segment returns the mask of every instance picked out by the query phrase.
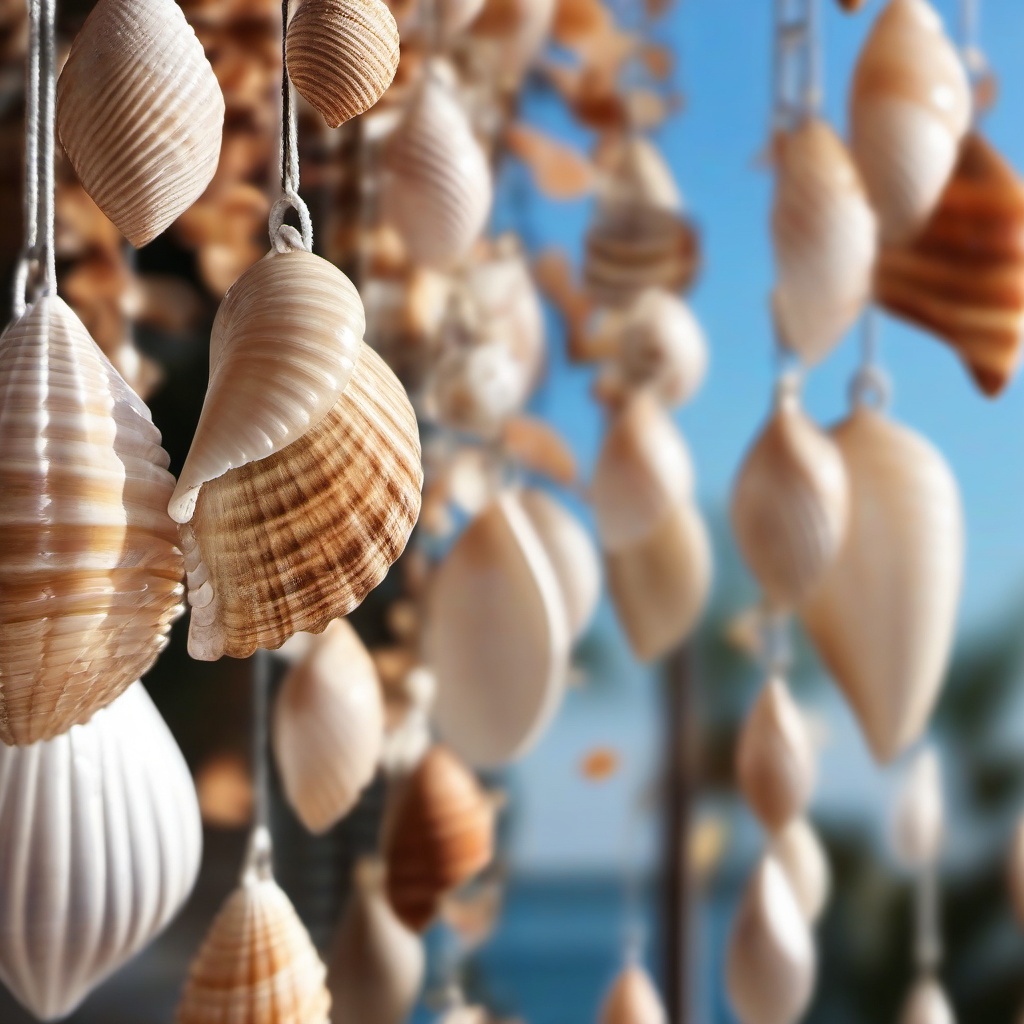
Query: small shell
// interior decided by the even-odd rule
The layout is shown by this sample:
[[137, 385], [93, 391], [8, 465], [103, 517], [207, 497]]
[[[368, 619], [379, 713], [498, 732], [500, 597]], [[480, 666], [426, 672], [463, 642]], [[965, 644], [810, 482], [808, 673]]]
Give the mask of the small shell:
[[313, 639], [309, 652], [290, 670], [276, 698], [273, 721], [273, 749], [287, 799], [309, 831], [323, 834], [350, 811], [376, 772], [384, 738], [384, 709], [378, 676], [372, 659], [348, 621], [336, 620], [318, 637]]
[[1015, 829], [1011, 845], [1008, 868], [1009, 889], [1013, 908], [1020, 926], [1024, 928], [1024, 819], [1022, 819]]
[[503, 425], [501, 441], [505, 452], [527, 469], [565, 487], [571, 487], [577, 482], [579, 473], [575, 455], [565, 439], [552, 426], [541, 419], [528, 415], [509, 417]]
[[618, 974], [603, 1003], [599, 1019], [600, 1024], [667, 1024], [667, 1015], [658, 992], [648, 972], [641, 965], [629, 964]]
[[161, 233], [202, 194], [213, 177], [219, 162], [225, 106], [218, 82], [203, 49], [176, 2], [166, 0], [99, 0], [75, 39], [59, 80], [57, 94], [57, 127], [63, 145], [80, 180], [90, 196], [134, 246], [143, 246]]
[[471, 24], [483, 8], [485, 0], [435, 0], [434, 13], [437, 24], [437, 32], [443, 40], [448, 40], [459, 34]]
[[955, 1015], [947, 997], [940, 984], [935, 978], [925, 976], [916, 982], [910, 992], [901, 1012], [900, 1024], [956, 1024]]
[[770, 852], [784, 870], [799, 905], [809, 924], [815, 924], [827, 904], [831, 888], [831, 872], [826, 854], [818, 835], [805, 818], [796, 818], [771, 839]]
[[473, 35], [493, 39], [495, 46], [493, 61], [501, 84], [508, 89], [518, 85], [541, 51], [551, 28], [557, 0], [485, 0], [482, 10], [471, 26]]
[[934, 749], [925, 749], [915, 757], [903, 781], [894, 804], [891, 825], [892, 846], [899, 859], [907, 868], [916, 870], [935, 865], [940, 857], [945, 837], [945, 816], [939, 759]]

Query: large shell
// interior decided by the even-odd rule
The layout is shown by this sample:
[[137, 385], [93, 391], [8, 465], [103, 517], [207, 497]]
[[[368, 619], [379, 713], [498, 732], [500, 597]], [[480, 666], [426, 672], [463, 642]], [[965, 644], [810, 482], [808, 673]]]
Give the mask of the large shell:
[[384, 739], [384, 710], [379, 679], [372, 659], [349, 622], [337, 619], [318, 637], [314, 638], [308, 652], [289, 672], [276, 698], [273, 721], [273, 749], [287, 799], [309, 831], [322, 834], [350, 811], [377, 770]]
[[936, 752], [930, 748], [922, 751], [915, 757], [898, 792], [893, 811], [891, 826], [893, 848], [900, 860], [906, 867], [919, 870], [936, 864], [941, 854], [945, 836], [945, 814], [939, 761]]
[[818, 920], [829, 898], [831, 887], [831, 872], [826, 854], [821, 842], [814, 829], [805, 818], [796, 818], [771, 839], [770, 851], [784, 871], [807, 921], [812, 924]]
[[1022, 819], [1014, 830], [1008, 862], [1008, 872], [1009, 890], [1013, 909], [1020, 924], [1024, 928], [1024, 819]]
[[909, 245], [884, 247], [877, 265], [875, 287], [878, 301], [890, 311], [936, 334], [955, 349], [982, 391], [991, 396], [1000, 393], [1019, 366], [1024, 325], [1024, 186], [1011, 166], [979, 135], [972, 133], [963, 143], [956, 169], [924, 230]]
[[75, 39], [59, 79], [57, 94], [57, 127], [63, 145], [83, 186], [99, 207], [135, 246], [142, 246], [157, 236], [197, 200], [213, 177], [219, 161], [225, 106], [220, 88], [203, 48], [174, 0], [99, 0]]
[[58, 297], [43, 297], [0, 336], [0, 512], [0, 578], [0, 740], [23, 745], [56, 736], [112, 700], [150, 667], [167, 642], [167, 631], [181, 610], [182, 557], [165, 506], [174, 482], [148, 409], [122, 380], [69, 307]]
[[802, 609], [803, 620], [823, 660], [851, 703], [876, 759], [887, 763], [920, 736], [935, 702], [953, 643], [964, 559], [964, 525], [957, 480], [940, 454], [923, 438], [862, 405], [832, 431], [846, 464], [851, 496], [850, 521], [841, 553]]
[[943, 31], [941, 19], [926, 0], [891, 0], [873, 27], [856, 66], [851, 95], [851, 147], [876, 212], [883, 241], [904, 242], [920, 230], [935, 206], [953, 168], [962, 137], [969, 126], [971, 102], [969, 84], [961, 60]]
[[0, 980], [39, 1019], [50, 1020], [66, 1016], [99, 984], [158, 934], [181, 907], [192, 888], [201, 860], [201, 829], [198, 803], [189, 770], [172, 736], [141, 684], [136, 683], [89, 721], [53, 739], [20, 748], [0, 747]]
[[777, 324], [783, 342], [808, 365], [823, 358], [850, 328], [868, 299], [876, 250], [876, 223], [856, 167], [842, 142], [826, 122], [811, 117], [790, 132], [779, 135], [776, 142], [776, 184], [772, 222], [778, 276], [773, 300]]
[[569, 621], [558, 578], [530, 519], [512, 493], [501, 494], [470, 523], [438, 569], [431, 594], [427, 639], [428, 659], [438, 678], [433, 717], [443, 738], [462, 757], [479, 767], [495, 767], [522, 756], [539, 737], [561, 703], [567, 674], [570, 642]]
[[434, 746], [397, 791], [384, 843], [387, 872], [387, 893], [395, 914], [410, 928], [420, 932], [430, 924], [445, 894], [487, 866], [493, 854], [494, 808], [471, 773], [446, 748]]
[[666, 1024], [667, 1014], [649, 973], [639, 964], [628, 964], [617, 976], [603, 1003], [599, 1019], [600, 1024]]
[[935, 978], [927, 976], [919, 979], [913, 986], [901, 1011], [899, 1024], [956, 1024], [956, 1019], [951, 1005], [942, 987]]

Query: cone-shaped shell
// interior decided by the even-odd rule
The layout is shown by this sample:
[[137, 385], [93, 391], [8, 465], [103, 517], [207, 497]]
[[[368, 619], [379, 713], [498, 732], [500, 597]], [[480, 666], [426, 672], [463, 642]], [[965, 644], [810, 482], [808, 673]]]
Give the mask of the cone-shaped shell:
[[913, 986], [902, 1009], [898, 1024], [956, 1024], [955, 1014], [943, 989], [934, 977], [922, 977]]
[[619, 973], [605, 998], [599, 1018], [600, 1024], [666, 1024], [667, 1016], [660, 997], [648, 972], [639, 964], [630, 964]]
[[960, 142], [969, 125], [971, 102], [968, 80], [960, 58], [944, 33], [940, 17], [926, 0], [890, 0], [873, 27], [856, 66], [851, 95], [851, 147], [879, 221], [881, 236], [885, 242], [905, 242], [921, 229], [934, 208], [955, 164]]
[[307, 654], [289, 671], [275, 701], [272, 736], [274, 753], [287, 799], [307, 829], [316, 834], [327, 830], [349, 812], [376, 771], [384, 739], [384, 709], [379, 680], [373, 660], [348, 621], [336, 620], [318, 637], [314, 638]]
[[893, 809], [891, 827], [893, 848], [902, 863], [910, 869], [918, 870], [936, 864], [941, 854], [945, 836], [945, 816], [939, 759], [933, 749], [925, 749], [915, 757], [898, 792]]
[[937, 697], [954, 637], [964, 558], [964, 530], [962, 508], [956, 480], [943, 458], [926, 440], [868, 407], [859, 407], [832, 432], [846, 462], [850, 491], [850, 520], [841, 553], [802, 609], [802, 617], [816, 648], [855, 711], [873, 753], [880, 762], [888, 762], [920, 736]]
[[374, 106], [393, 81], [399, 58], [399, 33], [395, 18], [383, 0], [300, 0], [290, 16], [286, 39], [286, 54], [289, 76], [300, 94], [318, 110], [330, 127], [334, 128]]
[[791, 131], [776, 137], [776, 184], [772, 221], [777, 270], [774, 306], [777, 324], [783, 343], [809, 365], [827, 355], [855, 321], [869, 295], [876, 248], [876, 223], [857, 169], [842, 142], [826, 122], [811, 117]]
[[219, 161], [225, 109], [223, 95], [202, 46], [175, 0], [98, 0], [74, 41], [59, 80], [57, 92], [57, 128], [63, 145], [83, 186], [102, 211], [135, 246], [143, 246], [161, 233], [199, 198], [213, 177]]
[[0, 740], [21, 745], [56, 736], [89, 717], [147, 671], [167, 642], [167, 631], [181, 610], [182, 557], [165, 506], [174, 482], [148, 409], [116, 372], [69, 307], [58, 297], [43, 297], [0, 336], [0, 510], [0, 578]]
[[875, 287], [878, 300], [889, 311], [929, 330], [954, 348], [984, 394], [996, 395], [1005, 387], [1019, 366], [1024, 325], [1024, 186], [1012, 167], [979, 135], [971, 133], [964, 142], [954, 173], [923, 232], [909, 245], [884, 247], [878, 262]]
[[805, 818], [796, 818], [771, 839], [770, 851], [783, 869], [799, 905], [808, 923], [815, 924], [827, 904], [831, 888], [831, 873], [827, 857], [820, 840], [814, 829]]
[[492, 804], [471, 773], [446, 748], [434, 746], [396, 792], [384, 845], [387, 868], [387, 892], [391, 905], [400, 920], [415, 931], [423, 931], [434, 917], [445, 894], [470, 878], [487, 865], [493, 854], [494, 810]]
[[51, 1020], [66, 1016], [99, 984], [156, 936], [179, 910], [192, 888], [201, 860], [201, 828], [198, 803], [189, 770], [172, 736], [141, 684], [136, 683], [89, 721], [53, 739], [24, 747], [0, 749], [0, 980], [38, 1019]]
[[1018, 824], [1014, 832], [1011, 845], [1008, 867], [1009, 888], [1013, 907], [1020, 925], [1024, 928], [1024, 818]]

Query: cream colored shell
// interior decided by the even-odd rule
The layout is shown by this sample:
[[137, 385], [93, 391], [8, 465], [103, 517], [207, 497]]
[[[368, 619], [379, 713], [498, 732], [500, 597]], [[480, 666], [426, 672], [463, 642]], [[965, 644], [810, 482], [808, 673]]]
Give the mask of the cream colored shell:
[[820, 917], [829, 899], [831, 888], [831, 872], [826, 853], [815, 830], [805, 818], [796, 818], [771, 838], [770, 851], [784, 871], [803, 914], [810, 924], [814, 924]]
[[628, 964], [617, 976], [603, 1003], [599, 1018], [600, 1024], [667, 1024], [667, 1014], [651, 977], [643, 967], [637, 964]]
[[891, 821], [891, 834], [893, 849], [904, 866], [918, 870], [935, 865], [940, 858], [945, 837], [945, 814], [942, 790], [940, 765], [936, 752], [929, 748], [917, 754], [911, 763], [896, 796]]
[[913, 986], [902, 1009], [898, 1024], [956, 1024], [956, 1018], [949, 1000], [938, 981], [934, 977], [926, 976], [919, 979]]

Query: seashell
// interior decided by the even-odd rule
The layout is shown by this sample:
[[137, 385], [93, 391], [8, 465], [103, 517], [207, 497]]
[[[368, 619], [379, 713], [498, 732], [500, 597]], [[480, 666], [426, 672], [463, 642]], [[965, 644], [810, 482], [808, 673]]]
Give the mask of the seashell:
[[939, 760], [934, 750], [926, 748], [915, 757], [898, 792], [893, 809], [891, 828], [892, 845], [899, 859], [907, 868], [919, 870], [936, 864], [941, 855], [945, 834], [945, 816]]
[[141, 247], [159, 235], [200, 197], [213, 177], [219, 161], [225, 110], [224, 98], [202, 46], [174, 0], [98, 0], [74, 41], [57, 85], [57, 130], [77, 176], [90, 196], [134, 246]]
[[297, 90], [323, 117], [329, 127], [334, 128], [374, 106], [391, 84], [399, 62], [399, 31], [393, 15], [384, 0], [300, 0], [289, 16], [286, 38], [286, 57], [289, 77]]
[[868, 299], [876, 250], [876, 222], [855, 164], [833, 129], [823, 120], [809, 117], [793, 130], [775, 137], [776, 181], [772, 225], [778, 277], [773, 299], [776, 321], [783, 343], [809, 365], [826, 356], [853, 324]]
[[838, 0], [840, 8], [849, 13], [854, 13], [860, 10], [865, 4], [867, 0]]
[[846, 531], [849, 509], [849, 491], [843, 459], [835, 443], [801, 410], [798, 392], [785, 380], [779, 388], [773, 413], [744, 460], [734, 486], [731, 505], [731, 519], [737, 542], [746, 562], [772, 605], [792, 608], [810, 594], [839, 553]]
[[383, 746], [384, 710], [379, 681], [372, 658], [349, 623], [339, 619], [331, 623], [320, 636], [313, 639], [309, 653], [290, 670], [276, 698], [273, 720], [273, 750], [288, 801], [308, 830], [320, 835], [348, 814], [375, 774]]
[[34, 1016], [48, 1021], [69, 1015], [90, 991], [150, 942], [180, 910], [196, 879], [201, 859], [201, 828], [198, 803], [189, 770], [171, 734], [140, 682], [133, 685], [84, 725], [77, 725], [55, 738], [23, 747], [0, 748], [0, 980]]
[[814, 787], [816, 770], [814, 749], [802, 714], [781, 677], [773, 677], [768, 679], [749, 716], [740, 736], [737, 754], [737, 774], [740, 786], [749, 805], [769, 832], [779, 832], [805, 811]]
[[813, 924], [818, 920], [828, 901], [831, 888], [831, 873], [828, 860], [819, 838], [812, 826], [803, 818], [796, 818], [771, 838], [770, 851], [784, 871], [799, 905], [808, 923]]
[[970, 123], [971, 102], [969, 82], [957, 52], [943, 31], [942, 20], [926, 0], [890, 0], [873, 27], [856, 64], [851, 95], [851, 149], [878, 217], [881, 238], [887, 243], [901, 243], [913, 237], [923, 226], [936, 205], [954, 167], [960, 143]]
[[398, 790], [384, 841], [387, 875], [386, 888], [391, 905], [400, 920], [415, 931], [422, 932], [435, 915], [444, 896], [486, 866], [493, 854], [494, 808], [472, 774], [444, 747], [434, 746]]
[[639, 964], [628, 964], [617, 976], [604, 1001], [599, 1018], [600, 1024], [666, 1024], [668, 1016], [649, 973]]
[[795, 1024], [804, 1014], [812, 996], [816, 972], [816, 956], [809, 928], [782, 868], [774, 858], [766, 856], [762, 860], [748, 884], [733, 926], [727, 957], [727, 987], [731, 1006], [742, 1024]]
[[0, 741], [22, 745], [51, 738], [86, 720], [148, 670], [166, 643], [170, 623], [181, 613], [182, 561], [174, 528], [163, 508], [174, 484], [158, 432], [145, 405], [122, 380], [62, 298], [43, 296], [0, 336], [0, 494], [0, 525], [5, 539], [0, 549]]
[[483, 1007], [475, 1006], [458, 1005], [445, 1012], [439, 1020], [441, 1024], [491, 1024], [492, 1019]]
[[503, 424], [501, 441], [504, 451], [513, 459], [529, 470], [566, 487], [571, 487], [576, 484], [578, 477], [578, 467], [574, 453], [564, 438], [542, 419], [527, 415], [512, 416]]
[[924, 976], [915, 982], [901, 1011], [900, 1024], [956, 1024], [955, 1015], [947, 997], [938, 981], [931, 976]]
[[1018, 824], [1013, 835], [1009, 860], [1009, 886], [1012, 906], [1019, 922], [1024, 928], [1024, 818]]
[[500, 494], [466, 528], [437, 570], [430, 599], [426, 642], [429, 662], [438, 679], [433, 718], [441, 735], [458, 755], [477, 767], [496, 767], [524, 755], [538, 739], [561, 704], [568, 670], [570, 627], [558, 576], [527, 514], [513, 493]]
[[518, 121], [507, 126], [504, 132], [504, 141], [508, 151], [519, 159], [530, 173], [536, 187], [547, 198], [565, 201], [582, 198], [592, 191], [595, 176], [593, 165], [573, 147], [550, 135]]
[[377, 858], [364, 858], [356, 864], [353, 889], [341, 921], [330, 960], [328, 982], [332, 1000], [332, 1016], [339, 1021], [363, 1021], [378, 1024], [405, 1024], [417, 1000], [425, 974], [425, 952], [421, 939], [397, 919], [385, 895], [383, 865]]
[[923, 438], [863, 405], [832, 431], [846, 464], [851, 496], [850, 520], [841, 553], [801, 610], [803, 621], [822, 659], [852, 705], [876, 759], [887, 763], [920, 736], [937, 696], [953, 642], [964, 559], [963, 513], [956, 480], [942, 456]]
[[442, 40], [449, 40], [458, 35], [470, 25], [478, 15], [483, 7], [485, 0], [436, 0], [434, 7], [434, 17], [436, 21], [436, 31]]
[[472, 25], [472, 34], [494, 40], [495, 52], [490, 56], [500, 84], [508, 88], [518, 85], [541, 51], [551, 29], [557, 0], [485, 0], [482, 10]]
[[954, 172], [923, 231], [910, 244], [883, 248], [874, 278], [877, 299], [886, 309], [947, 341], [955, 349], [983, 393], [995, 396], [1005, 387], [1019, 366], [1024, 325], [1024, 186], [1013, 169], [982, 137], [972, 132], [964, 141]]

